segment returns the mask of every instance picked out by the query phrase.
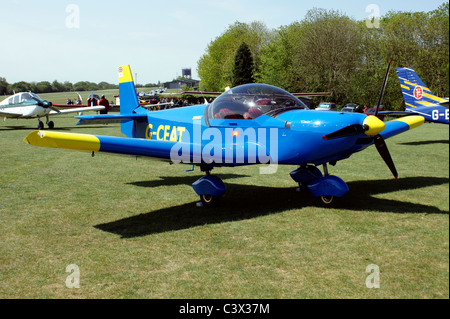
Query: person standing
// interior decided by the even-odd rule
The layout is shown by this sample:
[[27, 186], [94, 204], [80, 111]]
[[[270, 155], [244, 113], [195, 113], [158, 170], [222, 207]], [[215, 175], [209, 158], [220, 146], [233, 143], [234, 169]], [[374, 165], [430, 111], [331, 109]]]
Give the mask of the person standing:
[[100, 114], [108, 114], [109, 108], [110, 110], [110, 105], [108, 100], [105, 97], [105, 95], [102, 95], [100, 100], [98, 104], [105, 107], [105, 109], [100, 111]]

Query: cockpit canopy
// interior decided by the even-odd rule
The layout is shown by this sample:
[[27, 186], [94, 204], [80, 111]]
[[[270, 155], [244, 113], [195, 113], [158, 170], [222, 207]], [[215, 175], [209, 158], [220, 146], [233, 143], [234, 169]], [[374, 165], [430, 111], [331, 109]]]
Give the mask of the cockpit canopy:
[[30, 92], [21, 92], [23, 93], [18, 93], [11, 96], [0, 103], [0, 105], [9, 105], [14, 104], [23, 103], [27, 101], [35, 102], [39, 102], [43, 101], [37, 94]]
[[290, 109], [307, 109], [306, 105], [293, 95], [277, 87], [264, 84], [246, 84], [234, 88], [227, 91], [221, 95], [208, 107], [207, 114], [208, 119], [254, 119], [264, 114], [271, 115], [279, 111]]

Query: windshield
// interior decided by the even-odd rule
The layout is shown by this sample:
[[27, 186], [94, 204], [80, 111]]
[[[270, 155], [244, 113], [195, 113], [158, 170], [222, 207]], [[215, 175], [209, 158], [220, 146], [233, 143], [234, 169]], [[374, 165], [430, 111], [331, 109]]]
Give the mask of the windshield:
[[31, 93], [22, 93], [21, 98], [21, 102], [32, 100], [34, 100], [38, 102], [43, 100], [39, 97], [39, 96], [35, 94], [30, 92]]
[[307, 108], [303, 102], [291, 94], [279, 88], [264, 84], [246, 84], [229, 90], [221, 95], [208, 107], [207, 114], [209, 119], [254, 119], [264, 114], [273, 115], [277, 112], [294, 108], [303, 109]]
[[43, 101], [37, 94], [30, 92], [30, 95], [33, 97], [31, 98], [37, 101]]

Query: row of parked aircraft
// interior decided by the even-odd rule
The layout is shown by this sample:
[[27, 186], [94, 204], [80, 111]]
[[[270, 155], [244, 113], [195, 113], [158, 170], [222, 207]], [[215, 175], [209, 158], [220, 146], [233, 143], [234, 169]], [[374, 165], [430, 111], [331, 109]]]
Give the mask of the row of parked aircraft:
[[268, 164], [260, 168], [261, 173], [275, 173], [277, 165], [297, 165], [296, 169], [289, 174], [301, 190], [308, 191], [319, 199], [323, 206], [332, 206], [338, 198], [344, 197], [350, 189], [340, 177], [329, 174], [328, 164], [335, 165], [338, 161], [349, 158], [353, 154], [374, 145], [396, 179], [398, 174], [384, 140], [424, 124], [426, 113], [422, 115], [422, 107], [439, 108], [449, 101], [435, 97], [423, 84], [413, 82], [414, 78], [405, 78], [401, 88], [410, 93], [418, 87], [423, 93], [413, 95], [416, 101], [407, 102], [414, 112], [407, 112], [407, 116], [386, 122], [381, 121], [377, 116], [384, 92], [390, 67], [390, 63], [381, 90], [375, 114], [369, 116], [359, 113], [314, 111], [310, 109], [294, 95], [279, 88], [264, 84], [245, 84], [222, 93], [213, 103], [151, 112], [139, 105], [130, 65], [119, 67], [120, 114], [92, 115], [78, 116], [79, 124], [121, 123], [121, 132], [127, 137], [107, 136], [46, 131], [33, 131], [25, 139], [26, 143], [37, 146], [127, 155], [152, 157], [172, 162], [199, 166], [206, 175], [191, 185], [204, 206], [215, 206], [225, 192], [225, 185], [219, 177], [209, 174], [215, 167], [233, 167], [245, 165]]
[[[438, 123], [449, 124], [449, 118], [448, 99], [438, 97], [431, 92], [412, 68], [408, 67], [404, 68], [396, 68], [406, 107], [404, 111], [378, 111], [379, 116], [388, 115], [410, 115], [415, 114], [423, 116], [426, 121]], [[44, 125], [40, 118], [46, 118], [46, 123], [50, 129], [54, 128], [54, 122], [49, 120], [49, 117], [62, 114], [82, 112], [97, 111], [102, 110], [104, 106], [94, 106], [96, 107], [85, 106], [61, 110], [55, 107], [51, 102], [41, 99], [37, 94], [30, 92], [21, 92], [7, 98], [0, 102], [0, 116], [5, 118], [38, 119], [38, 129], [43, 129]], [[147, 95], [150, 96], [163, 93], [165, 89], [157, 89]], [[369, 110], [374, 113], [374, 109]]]

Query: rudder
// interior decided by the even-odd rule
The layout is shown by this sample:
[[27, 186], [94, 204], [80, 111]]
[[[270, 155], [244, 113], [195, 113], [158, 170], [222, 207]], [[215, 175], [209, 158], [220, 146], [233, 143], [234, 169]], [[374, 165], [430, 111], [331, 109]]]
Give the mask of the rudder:
[[[129, 115], [146, 112], [147, 111], [140, 108], [133, 79], [131, 69], [129, 65], [126, 65], [119, 67], [119, 84], [120, 106], [120, 115]], [[121, 129], [122, 133], [129, 137], [140, 138], [145, 138], [146, 130], [148, 123], [147, 119], [138, 118], [140, 119], [125, 119], [121, 121]]]
[[139, 105], [130, 66], [127, 65], [119, 67], [119, 84], [120, 106], [120, 114], [129, 114], [133, 112]]

